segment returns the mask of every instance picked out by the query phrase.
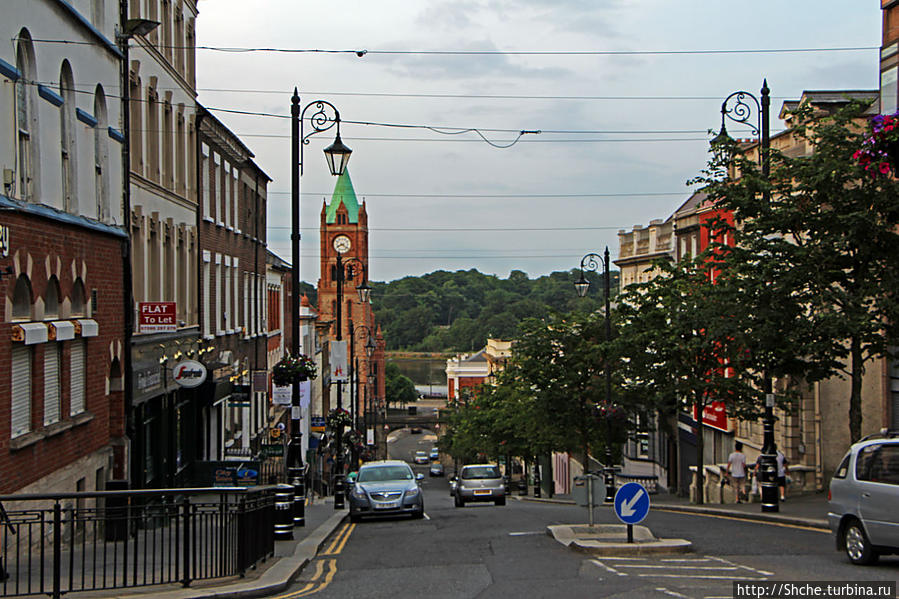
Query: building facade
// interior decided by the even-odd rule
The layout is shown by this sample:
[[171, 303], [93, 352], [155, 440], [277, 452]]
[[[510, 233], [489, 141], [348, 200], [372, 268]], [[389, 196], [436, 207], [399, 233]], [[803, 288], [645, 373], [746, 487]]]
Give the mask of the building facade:
[[[123, 54], [116, 43], [117, 2], [69, 3], [56, 0], [17, 1], [6, 3], [0, 29], [9, 42], [0, 53], [0, 164], [3, 186], [0, 190], [0, 292], [5, 300], [0, 323], [0, 373], [0, 492], [71, 492], [104, 489], [108, 480], [126, 477], [127, 448], [123, 382], [126, 347], [125, 296], [122, 285], [128, 248], [123, 208], [122, 123], [118, 93]], [[54, 40], [76, 42], [63, 45]]]

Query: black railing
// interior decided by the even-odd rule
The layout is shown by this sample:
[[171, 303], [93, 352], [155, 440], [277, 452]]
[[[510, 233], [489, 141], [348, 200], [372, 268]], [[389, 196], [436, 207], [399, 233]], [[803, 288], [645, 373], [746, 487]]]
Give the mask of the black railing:
[[274, 553], [274, 486], [245, 488], [197, 488], [0, 496], [8, 517], [0, 525], [0, 597], [42, 594], [57, 598], [68, 592], [107, 590], [142, 586], [179, 583], [186, 587], [196, 580], [242, 575]]

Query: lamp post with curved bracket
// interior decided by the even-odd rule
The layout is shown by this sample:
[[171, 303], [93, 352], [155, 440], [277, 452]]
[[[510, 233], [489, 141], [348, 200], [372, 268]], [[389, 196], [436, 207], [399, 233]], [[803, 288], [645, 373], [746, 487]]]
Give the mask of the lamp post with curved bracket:
[[[371, 288], [367, 282], [367, 274], [364, 262], [355, 257], [343, 258], [342, 253], [338, 252], [336, 262], [336, 311], [335, 315], [336, 337], [337, 342], [342, 340], [342, 319], [343, 285], [346, 279], [345, 265], [358, 264], [362, 271], [362, 281], [356, 288], [360, 300], [363, 304], [367, 302], [370, 296]], [[339, 430], [334, 432], [336, 443], [336, 451], [334, 487], [335, 509], [344, 509], [344, 462], [342, 438], [343, 434], [342, 426], [338, 426]], [[342, 409], [342, 381], [337, 380], [337, 409]]]
[[[610, 254], [607, 246], [602, 256], [595, 253], [589, 253], [583, 256], [580, 265], [581, 276], [574, 284], [579, 297], [585, 297], [589, 287], [589, 282], [584, 276], [584, 271], [597, 272], [601, 267], [603, 271], [605, 331], [605, 341], [611, 340], [610, 297]], [[607, 434], [605, 452], [604, 480], [606, 488], [606, 494], [605, 501], [609, 503], [613, 502], [615, 493], [613, 460], [611, 442], [611, 426], [608, 417], [606, 421]], [[611, 369], [607, 361], [604, 367], [605, 391], [605, 398], [606, 406], [611, 406]], [[585, 456], [584, 471], [588, 470], [589, 464], [585, 462], [589, 456]]]
[[[345, 170], [352, 151], [340, 139], [340, 112], [329, 102], [320, 99], [309, 103], [301, 110], [299, 92], [295, 87], [291, 100], [291, 145], [292, 175], [291, 208], [291, 312], [292, 316], [291, 331], [291, 354], [297, 357], [301, 352], [300, 323], [300, 181], [303, 171], [303, 146], [307, 145], [311, 136], [337, 126], [335, 141], [324, 150], [331, 175], [340, 176]], [[300, 395], [300, 383], [295, 380], [292, 385], [291, 416], [291, 435], [287, 451], [288, 479], [295, 489], [294, 526], [305, 526], [305, 470], [302, 453], [302, 433], [300, 429], [301, 412]], [[303, 126], [307, 112], [310, 108], [314, 110], [308, 118], [313, 129], [304, 135]]]
[[[763, 177], [767, 180], [770, 174], [770, 91], [765, 78], [762, 86], [760, 99], [745, 90], [732, 93], [723, 101], [721, 109], [721, 130], [712, 142], [714, 148], [716, 144], [732, 142], [725, 128], [726, 119], [748, 126], [753, 135], [760, 137], [759, 154], [759, 162]], [[767, 370], [763, 375], [763, 390], [765, 394], [765, 402], [763, 420], [763, 444], [760, 459], [761, 512], [779, 512], [777, 477], [777, 448], [774, 436], [774, 404], [773, 381]], [[769, 192], [765, 189], [764, 200], [769, 201]], [[754, 124], [751, 120], [754, 112], [757, 120]]]
[[[355, 355], [355, 333], [360, 330], [365, 332], [367, 340], [365, 347], [367, 356], [369, 360], [369, 365], [376, 347], [371, 331], [368, 326], [362, 324], [354, 326], [353, 320], [349, 320], [350, 348], [350, 364], [352, 368], [350, 372], [350, 386], [353, 410], [351, 412], [354, 417], [354, 426], [358, 426], [359, 416], [358, 412], [359, 400], [359, 384], [358, 361]], [[368, 416], [367, 396], [363, 405], [363, 435], [367, 434]], [[354, 465], [358, 462], [358, 455], [353, 455]]]

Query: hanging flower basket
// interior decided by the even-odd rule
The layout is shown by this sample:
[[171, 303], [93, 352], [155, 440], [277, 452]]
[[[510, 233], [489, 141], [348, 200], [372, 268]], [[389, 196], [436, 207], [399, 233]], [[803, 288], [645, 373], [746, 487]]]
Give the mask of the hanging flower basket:
[[894, 177], [899, 171], [899, 112], [888, 115], [877, 115], [871, 119], [871, 135], [863, 141], [862, 147], [853, 154], [853, 158], [873, 177], [889, 176], [892, 171]]
[[289, 355], [284, 358], [273, 367], [272, 372], [273, 383], [278, 386], [287, 386], [292, 385], [294, 381], [303, 381], [313, 379], [317, 376], [316, 366], [313, 360], [307, 356], [300, 354], [299, 356], [293, 357]]
[[329, 430], [336, 431], [340, 428], [352, 427], [352, 417], [345, 409], [335, 409], [330, 411], [326, 419], [326, 425]]

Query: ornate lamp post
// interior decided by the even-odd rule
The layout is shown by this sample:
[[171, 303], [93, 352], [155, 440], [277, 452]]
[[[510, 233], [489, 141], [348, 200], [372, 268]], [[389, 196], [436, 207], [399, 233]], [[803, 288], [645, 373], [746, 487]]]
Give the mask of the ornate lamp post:
[[[575, 285], [576, 290], [579, 297], [585, 297], [589, 287], [589, 282], [584, 276], [584, 271], [597, 272], [601, 266], [603, 270], [603, 276], [605, 311], [605, 337], [607, 342], [611, 337], [610, 300], [610, 260], [608, 246], [602, 256], [595, 253], [588, 253], [582, 258], [580, 266], [581, 274]], [[615, 488], [614, 481], [614, 468], [612, 467], [611, 428], [608, 417], [606, 421], [607, 429], [607, 440], [605, 450], [605, 457], [604, 480], [606, 487], [606, 502], [610, 503], [614, 501]], [[611, 406], [611, 369], [607, 361], [605, 365], [605, 398], [606, 406]], [[588, 464], [584, 463], [584, 469], [587, 470]]]
[[[303, 146], [309, 143], [309, 137], [337, 125], [337, 133], [334, 142], [324, 150], [331, 174], [337, 177], [344, 172], [352, 151], [340, 139], [340, 112], [330, 103], [322, 100], [312, 101], [300, 111], [300, 98], [296, 87], [291, 100], [291, 157], [292, 161], [291, 230], [292, 267], [291, 272], [291, 310], [292, 314], [291, 333], [291, 354], [297, 357], [301, 352], [299, 319], [300, 301], [299, 293], [300, 275], [300, 181], [303, 171]], [[295, 490], [294, 525], [305, 526], [305, 476], [302, 452], [302, 433], [300, 429], [301, 410], [299, 382], [295, 380], [292, 385], [291, 418], [291, 435], [287, 453], [288, 477]], [[306, 113], [313, 106], [314, 111], [309, 118], [313, 130], [304, 135], [303, 128]]]
[[[356, 288], [361, 303], [365, 303], [369, 300], [371, 289], [367, 282], [365, 264], [357, 258], [353, 257], [344, 259], [342, 254], [350, 248], [340, 244], [334, 244], [337, 251], [336, 270], [336, 312], [335, 316], [336, 330], [336, 341], [342, 341], [342, 319], [343, 285], [346, 279], [345, 266], [354, 263], [359, 265], [362, 271], [362, 281]], [[336, 458], [335, 467], [336, 471], [334, 488], [335, 498], [334, 505], [335, 509], [344, 509], [344, 478], [343, 433], [341, 424], [335, 432], [336, 442]], [[343, 381], [337, 380], [337, 410], [342, 409], [342, 391]]]
[[[721, 109], [722, 119], [721, 130], [712, 142], [713, 145], [732, 142], [725, 128], [726, 119], [748, 126], [753, 135], [760, 137], [759, 160], [762, 174], [767, 179], [770, 173], [770, 92], [765, 78], [761, 91], [761, 101], [749, 92], [741, 91], [732, 93], [723, 101]], [[766, 399], [763, 420], [763, 444], [760, 463], [761, 512], [779, 512], [777, 480], [777, 448], [774, 436], [774, 398], [772, 377], [765, 371], [763, 378], [763, 386]], [[768, 201], [768, 192], [765, 191], [764, 199]], [[752, 123], [753, 111], [756, 118]]]

